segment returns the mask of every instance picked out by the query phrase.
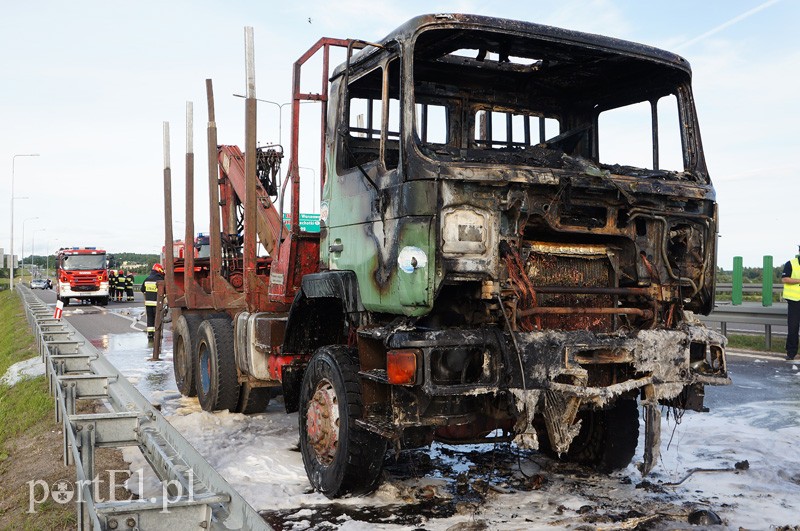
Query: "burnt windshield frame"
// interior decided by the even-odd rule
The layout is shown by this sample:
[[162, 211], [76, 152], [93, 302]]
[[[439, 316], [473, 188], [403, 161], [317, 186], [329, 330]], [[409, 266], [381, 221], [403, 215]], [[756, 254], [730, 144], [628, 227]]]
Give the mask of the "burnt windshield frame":
[[[409, 122], [415, 154], [440, 162], [465, 163], [505, 163], [552, 168], [553, 153], [542, 152], [531, 160], [525, 160], [525, 148], [549, 146], [534, 132], [524, 134], [525, 142], [513, 142], [510, 131], [505, 134], [506, 141], [487, 141], [492, 146], [506, 144], [502, 149], [484, 149], [469, 140], [477, 138], [475, 114], [480, 110], [508, 113], [510, 124], [513, 114], [554, 119], [560, 122], [560, 134], [574, 132], [580, 139], [555, 139], [571, 147], [564, 154], [585, 158], [598, 165], [597, 118], [602, 111], [644, 101], [652, 101], [667, 95], [674, 95], [678, 101], [684, 170], [700, 181], [707, 181], [691, 91], [689, 67], [679, 68], [658, 58], [538, 35], [495, 30], [484, 27], [421, 27], [415, 34], [408, 48], [409, 75], [406, 81], [413, 115]], [[422, 140], [426, 133], [418, 127], [424, 121], [418, 115], [419, 105], [427, 104], [446, 105], [448, 110], [446, 127], [448, 143], [444, 145], [425, 144]], [[451, 54], [461, 49], [477, 50], [475, 57]], [[677, 173], [650, 169], [666, 176]], [[625, 161], [619, 161], [618, 167], [624, 167]]]

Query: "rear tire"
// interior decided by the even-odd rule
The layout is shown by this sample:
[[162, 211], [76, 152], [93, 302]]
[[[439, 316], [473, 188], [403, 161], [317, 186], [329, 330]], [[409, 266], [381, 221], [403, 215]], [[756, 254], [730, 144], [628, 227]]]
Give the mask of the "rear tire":
[[197, 396], [203, 410], [208, 411], [227, 410], [234, 411], [238, 404], [240, 389], [234, 356], [234, 346], [233, 328], [231, 320], [227, 318], [214, 318], [202, 322], [198, 329], [198, 339], [195, 355], [197, 369], [195, 377]]
[[243, 383], [240, 388], [239, 402], [235, 411], [245, 414], [254, 414], [263, 413], [266, 409], [270, 401], [272, 394], [272, 387], [254, 387], [247, 383]]
[[177, 387], [182, 394], [189, 397], [197, 396], [195, 377], [197, 363], [194, 354], [198, 338], [198, 329], [203, 320], [201, 315], [182, 313], [174, 324], [173, 331], [173, 369]]
[[355, 421], [363, 416], [362, 400], [356, 365], [348, 348], [343, 346], [326, 346], [318, 349], [311, 359], [305, 372], [300, 392], [299, 413], [300, 448], [306, 472], [312, 487], [329, 498], [335, 498], [349, 493], [364, 494], [374, 490], [379, 481], [387, 445], [386, 440], [357, 426]]

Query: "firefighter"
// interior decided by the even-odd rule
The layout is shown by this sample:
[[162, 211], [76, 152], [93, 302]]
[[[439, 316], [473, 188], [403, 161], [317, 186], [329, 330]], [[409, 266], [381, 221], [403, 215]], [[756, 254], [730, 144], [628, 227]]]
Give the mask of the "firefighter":
[[134, 293], [133, 289], [134, 285], [134, 275], [130, 270], [125, 277], [125, 284], [127, 300], [128, 302], [132, 302], [134, 299]]
[[123, 269], [119, 270], [117, 275], [116, 290], [116, 300], [122, 303], [125, 290], [125, 274]]
[[112, 270], [109, 270], [108, 273], [109, 298], [110, 302], [115, 300], [116, 288], [117, 279], [116, 278], [116, 271]]
[[160, 263], [154, 264], [150, 273], [141, 285], [141, 292], [144, 293], [147, 324], [146, 329], [148, 340], [153, 340], [155, 331], [155, 321], [157, 301], [157, 290], [158, 292], [157, 282], [164, 280], [164, 269]]

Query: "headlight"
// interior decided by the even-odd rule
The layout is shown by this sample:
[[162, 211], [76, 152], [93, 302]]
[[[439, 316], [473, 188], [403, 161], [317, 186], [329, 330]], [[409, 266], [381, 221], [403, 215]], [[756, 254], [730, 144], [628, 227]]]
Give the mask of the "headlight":
[[456, 209], [447, 209], [443, 212], [442, 219], [443, 253], [452, 255], [477, 254], [484, 254], [488, 246], [488, 239], [487, 230], [489, 215], [476, 209], [463, 207]]

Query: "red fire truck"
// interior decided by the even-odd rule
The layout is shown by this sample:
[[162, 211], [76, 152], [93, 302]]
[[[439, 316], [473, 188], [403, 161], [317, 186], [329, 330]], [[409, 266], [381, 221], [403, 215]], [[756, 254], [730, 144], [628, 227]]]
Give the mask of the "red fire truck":
[[86, 303], [107, 306], [109, 298], [109, 288], [106, 255], [106, 251], [92, 247], [73, 247], [69, 248], [61, 248], [57, 254], [57, 271], [56, 294], [58, 300], [62, 301], [65, 306], [69, 304], [70, 299], [77, 299]]

